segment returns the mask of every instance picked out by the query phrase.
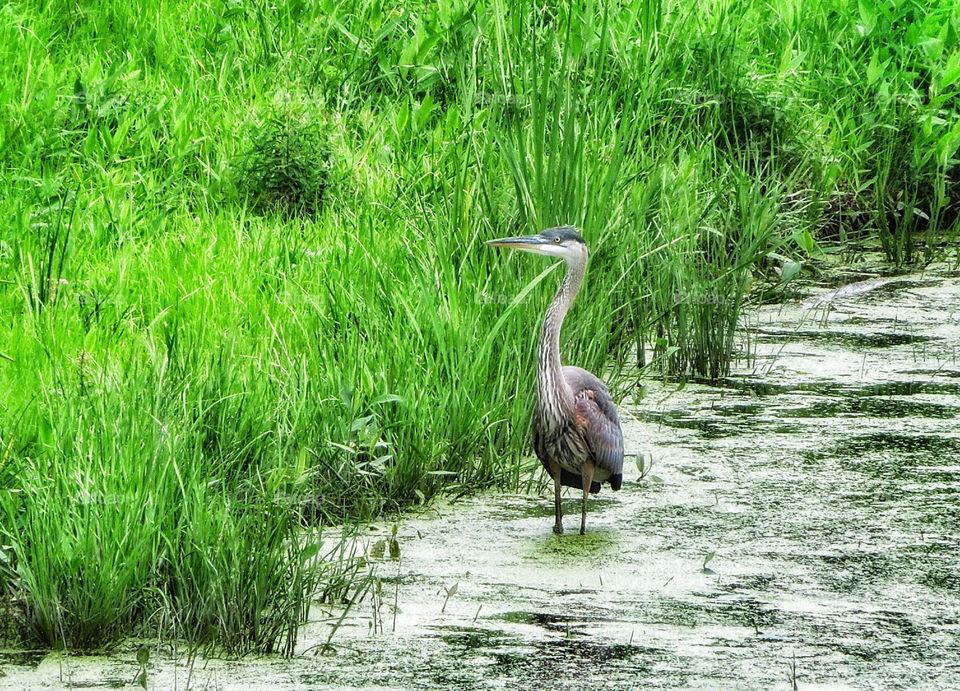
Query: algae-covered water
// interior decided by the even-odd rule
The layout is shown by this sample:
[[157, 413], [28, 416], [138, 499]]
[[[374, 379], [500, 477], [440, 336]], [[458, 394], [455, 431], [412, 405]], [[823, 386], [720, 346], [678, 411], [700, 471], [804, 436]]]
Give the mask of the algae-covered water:
[[[540, 496], [488, 495], [434, 505], [422, 515], [404, 518], [397, 526], [400, 560], [384, 559], [377, 568], [383, 588], [351, 612], [333, 640], [333, 654], [319, 654], [330, 627], [319, 621], [304, 627], [301, 653], [292, 659], [196, 660], [155, 654], [147, 674], [149, 688], [211, 689], [464, 688], [944, 689], [960, 687], [960, 434], [955, 425], [960, 405], [960, 280], [944, 271], [868, 283], [843, 291], [816, 290], [803, 304], [760, 308], [741, 335], [753, 356], [719, 385], [650, 383], [634, 405], [624, 405], [628, 452], [654, 459], [644, 479], [631, 463], [619, 494], [606, 489], [589, 503], [588, 536], [576, 535], [577, 492], [566, 499], [568, 535], [552, 534], [552, 503], [546, 491]], [[0, 688], [98, 688], [130, 685], [137, 672], [132, 643], [108, 658], [0, 653]]]

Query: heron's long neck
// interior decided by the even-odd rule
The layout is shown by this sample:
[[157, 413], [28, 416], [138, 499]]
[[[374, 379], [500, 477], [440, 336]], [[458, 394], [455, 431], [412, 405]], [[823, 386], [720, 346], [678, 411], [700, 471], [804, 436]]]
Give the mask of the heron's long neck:
[[562, 373], [559, 348], [560, 332], [565, 318], [582, 284], [585, 271], [585, 261], [568, 263], [566, 275], [546, 313], [543, 323], [540, 340], [538, 370], [538, 394], [541, 411], [550, 422], [558, 422], [572, 414], [573, 406], [573, 395]]

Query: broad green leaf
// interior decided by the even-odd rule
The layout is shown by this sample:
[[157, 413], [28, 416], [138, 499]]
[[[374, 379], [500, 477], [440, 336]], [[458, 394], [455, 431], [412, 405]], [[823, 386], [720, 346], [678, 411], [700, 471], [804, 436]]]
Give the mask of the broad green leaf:
[[960, 51], [955, 51], [949, 57], [940, 75], [939, 82], [939, 87], [941, 91], [945, 91], [960, 79]]
[[803, 267], [803, 262], [791, 261], [786, 263], [783, 267], [780, 280], [781, 284], [786, 284], [799, 274]]

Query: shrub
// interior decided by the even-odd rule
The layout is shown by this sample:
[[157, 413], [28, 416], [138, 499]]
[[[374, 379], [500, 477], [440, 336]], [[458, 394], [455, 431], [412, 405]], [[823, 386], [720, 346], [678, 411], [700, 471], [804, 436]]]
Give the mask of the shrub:
[[262, 214], [279, 214], [285, 217], [315, 217], [321, 210], [330, 178], [332, 154], [329, 138], [329, 125], [321, 115], [308, 112], [303, 108], [288, 106], [277, 110], [254, 132], [250, 146], [239, 169], [238, 188], [255, 212]]

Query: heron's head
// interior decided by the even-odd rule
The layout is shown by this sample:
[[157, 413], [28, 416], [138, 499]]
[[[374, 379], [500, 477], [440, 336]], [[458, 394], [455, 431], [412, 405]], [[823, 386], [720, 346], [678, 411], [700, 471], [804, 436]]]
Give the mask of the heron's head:
[[537, 235], [524, 236], [505, 238], [487, 241], [490, 246], [510, 248], [549, 256], [564, 259], [569, 262], [574, 261], [585, 261], [587, 254], [587, 247], [585, 241], [575, 228], [568, 226], [548, 228]]

